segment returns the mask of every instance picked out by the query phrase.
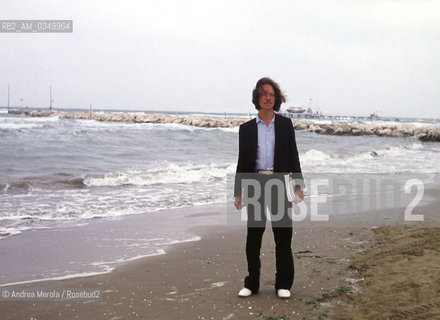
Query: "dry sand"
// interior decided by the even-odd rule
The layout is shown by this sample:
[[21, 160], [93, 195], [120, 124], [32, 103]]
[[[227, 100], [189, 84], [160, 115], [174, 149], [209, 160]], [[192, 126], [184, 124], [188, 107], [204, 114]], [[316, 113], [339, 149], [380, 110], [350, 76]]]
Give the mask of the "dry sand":
[[347, 292], [336, 299], [347, 306], [337, 308], [334, 319], [440, 319], [440, 227], [434, 227], [426, 228], [422, 227], [381, 227], [374, 230], [376, 244], [371, 250], [355, 256], [352, 260], [350, 267], [358, 278], [364, 279], [363, 281], [346, 287]]

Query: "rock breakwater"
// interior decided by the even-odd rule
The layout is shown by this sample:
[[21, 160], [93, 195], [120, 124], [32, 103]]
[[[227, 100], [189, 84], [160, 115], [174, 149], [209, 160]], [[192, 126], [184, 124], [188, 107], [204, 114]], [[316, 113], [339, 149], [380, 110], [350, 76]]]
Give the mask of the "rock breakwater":
[[415, 136], [422, 141], [440, 141], [440, 127], [416, 127], [410, 123], [392, 124], [378, 124], [373, 122], [369, 123], [357, 123], [359, 122], [347, 123], [333, 122], [330, 124], [325, 124], [308, 121], [295, 121], [293, 123], [295, 130], [300, 130], [314, 132], [318, 134], [337, 135], [370, 135], [385, 136], [398, 137]]
[[[170, 123], [210, 128], [224, 128], [237, 126], [247, 121], [247, 119], [219, 118], [200, 116], [132, 113], [90, 112], [41, 111], [40, 110], [11, 110], [10, 113], [36, 117], [45, 117], [56, 116], [63, 118], [103, 121], [128, 122], [143, 123]], [[440, 141], [440, 127], [428, 127], [430, 126], [417, 127], [408, 123], [393, 124], [361, 123], [356, 122], [350, 123], [333, 122], [329, 124], [301, 120], [292, 122], [295, 130], [314, 132], [318, 134], [337, 135], [372, 135], [398, 137], [415, 136], [422, 141]]]

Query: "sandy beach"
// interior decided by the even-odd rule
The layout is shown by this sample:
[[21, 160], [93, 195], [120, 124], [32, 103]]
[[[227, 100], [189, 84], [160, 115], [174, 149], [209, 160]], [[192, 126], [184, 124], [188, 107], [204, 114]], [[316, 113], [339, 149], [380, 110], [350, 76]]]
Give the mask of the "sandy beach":
[[291, 319], [315, 318], [326, 315], [330, 310], [326, 304], [319, 303], [325, 294], [338, 290], [339, 286], [344, 283], [344, 269], [348, 266], [349, 258], [353, 251], [365, 249], [371, 235], [368, 230], [341, 228], [310, 228], [301, 226], [295, 231], [294, 242], [296, 277], [293, 289], [293, 297], [288, 300], [281, 300], [275, 295], [274, 284], [275, 264], [273, 238], [272, 232], [268, 228], [263, 239], [261, 288], [259, 293], [247, 299], [242, 299], [237, 296], [237, 292], [242, 286], [242, 279], [246, 272], [246, 264], [244, 251], [245, 233], [241, 228], [224, 228], [212, 227], [194, 231], [203, 233], [201, 241], [175, 245], [167, 254], [135, 261], [118, 268], [111, 273], [97, 276], [59, 281], [50, 281], [5, 287], [0, 290], [20, 290], [37, 287], [49, 291], [55, 288], [94, 288], [102, 290], [102, 298], [98, 300], [72, 301], [0, 301], [0, 312], [5, 319], [202, 319], [221, 319], [276, 318], [287, 317]]
[[[262, 259], [262, 275], [260, 292], [246, 299], [237, 296], [246, 272], [246, 265], [244, 249], [246, 234], [242, 226], [225, 225], [193, 227], [190, 231], [200, 236], [202, 240], [174, 245], [167, 250], [167, 254], [141, 259], [125, 264], [106, 274], [65, 280], [38, 282], [0, 287], [1, 291], [18, 292], [35, 288], [42, 290], [79, 289], [83, 288], [100, 290], [100, 299], [64, 300], [57, 299], [25, 300], [1, 299], [0, 310], [3, 319], [435, 319], [439, 317], [438, 297], [439, 261], [439, 229], [431, 227], [437, 222], [430, 218], [429, 228], [420, 223], [409, 226], [395, 224], [383, 227], [361, 223], [352, 216], [343, 215], [326, 223], [305, 221], [295, 224], [293, 246], [295, 265], [295, 279], [291, 299], [281, 300], [276, 296], [274, 288], [275, 258], [272, 231], [268, 228], [263, 238]], [[437, 203], [429, 200], [420, 210], [428, 216], [438, 217]], [[432, 196], [435, 190], [427, 192]]]

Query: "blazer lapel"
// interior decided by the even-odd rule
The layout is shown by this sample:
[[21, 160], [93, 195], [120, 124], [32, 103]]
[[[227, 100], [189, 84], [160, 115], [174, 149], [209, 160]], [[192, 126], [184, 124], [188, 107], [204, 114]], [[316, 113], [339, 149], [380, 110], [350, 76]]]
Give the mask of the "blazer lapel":
[[251, 148], [250, 153], [252, 156], [251, 160], [252, 158], [255, 168], [255, 164], [257, 156], [258, 138], [258, 133], [256, 119], [253, 119], [253, 122], [251, 128], [250, 135], [249, 140], [250, 138], [250, 146], [252, 146], [252, 150]]
[[278, 158], [281, 152], [281, 147], [283, 138], [282, 135], [281, 125], [281, 121], [279, 121], [279, 117], [276, 113], [275, 115], [275, 128], [274, 126], [275, 132], [275, 139], [274, 158], [274, 171], [277, 171]]

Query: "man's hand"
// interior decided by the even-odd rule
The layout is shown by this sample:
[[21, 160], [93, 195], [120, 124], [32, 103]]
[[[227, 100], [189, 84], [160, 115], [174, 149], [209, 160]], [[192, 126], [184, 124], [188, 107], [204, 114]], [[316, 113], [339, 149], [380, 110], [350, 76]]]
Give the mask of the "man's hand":
[[236, 196], [235, 199], [234, 204], [237, 209], [237, 210], [241, 210], [242, 208], [242, 197], [240, 196]]
[[298, 203], [302, 202], [304, 198], [304, 194], [302, 188], [298, 188], [296, 191], [297, 203]]

